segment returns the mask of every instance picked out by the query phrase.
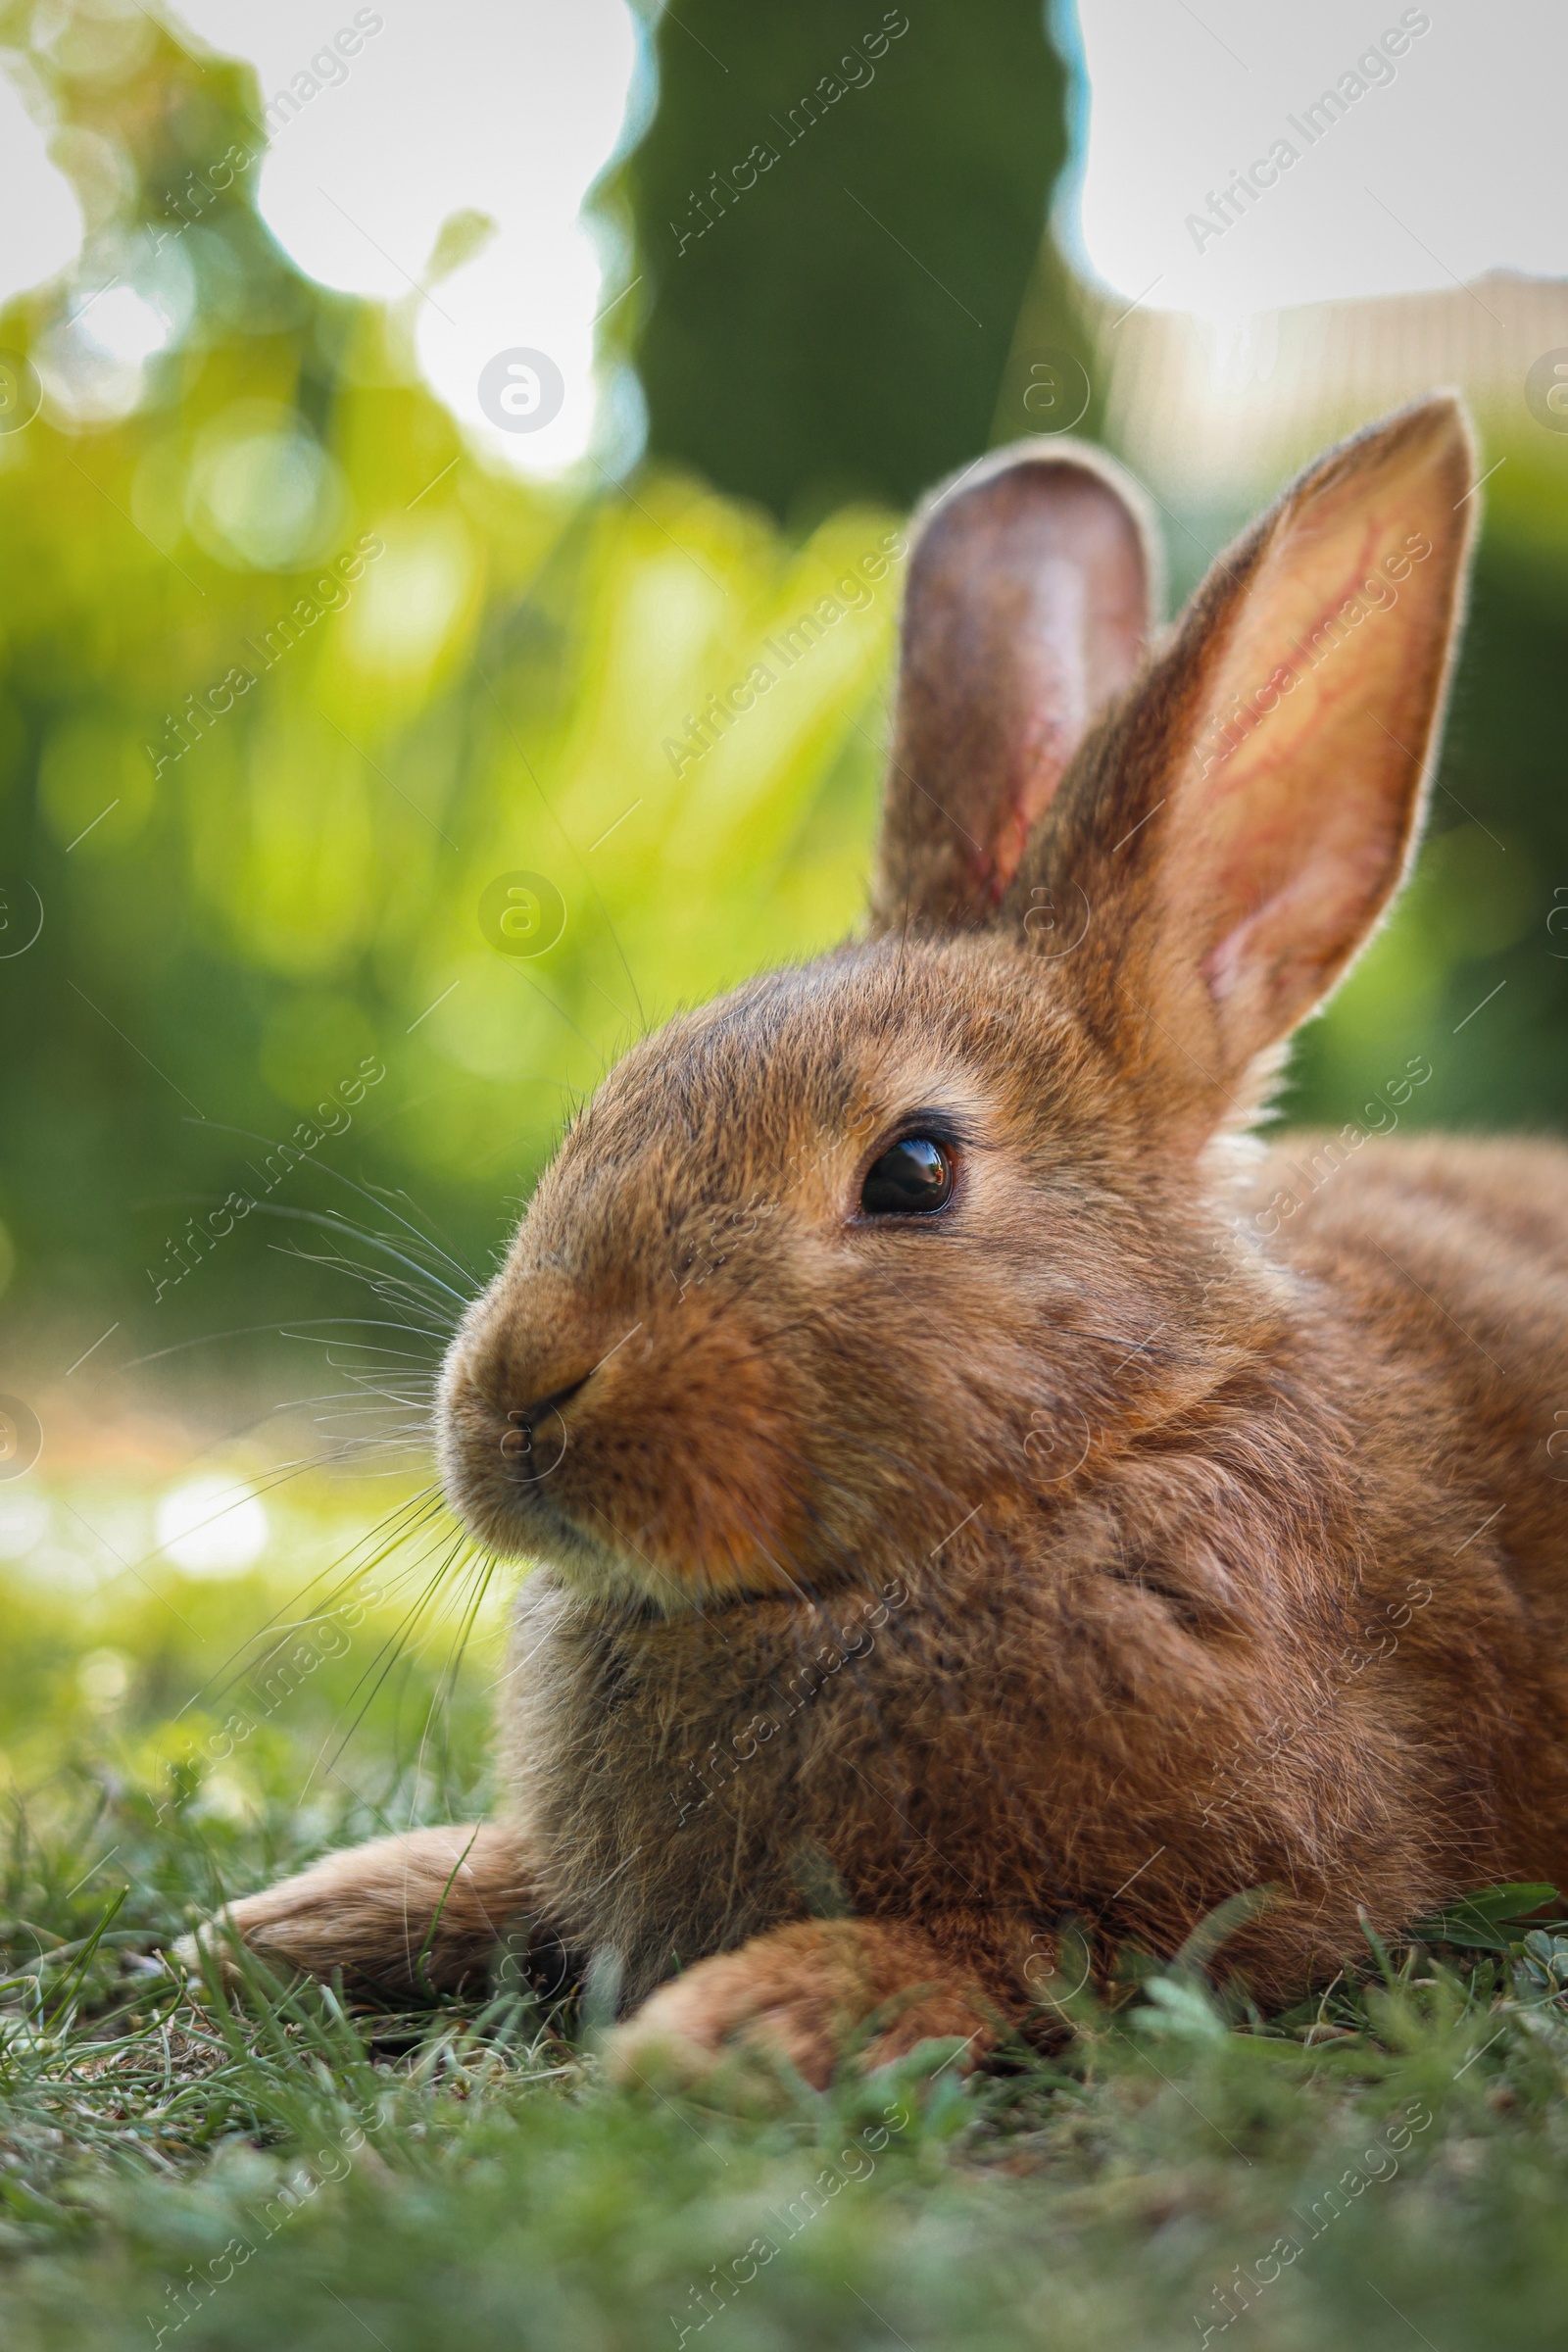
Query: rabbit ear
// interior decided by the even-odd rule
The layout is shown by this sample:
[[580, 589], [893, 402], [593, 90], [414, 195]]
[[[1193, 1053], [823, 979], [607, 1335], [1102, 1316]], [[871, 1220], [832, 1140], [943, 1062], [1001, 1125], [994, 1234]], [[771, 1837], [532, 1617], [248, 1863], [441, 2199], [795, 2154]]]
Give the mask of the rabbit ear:
[[999, 453], [934, 495], [916, 519], [906, 598], [894, 749], [886, 793], [872, 920], [885, 927], [917, 918], [945, 925], [974, 924], [992, 917], [1078, 744], [1102, 707], [1132, 676], [1145, 651], [1155, 564], [1139, 493], [1107, 460], [1073, 443], [1027, 444]]
[[1211, 573], [1143, 685], [1087, 750], [1057, 807], [1032, 873], [1019, 875], [1011, 913], [1028, 905], [1029, 887], [1071, 882], [1085, 894], [1102, 940], [1085, 964], [1085, 985], [1136, 1043], [1136, 1060], [1190, 1090], [1200, 1073], [1215, 1115], [1259, 1053], [1283, 1040], [1326, 994], [1371, 932], [1401, 877], [1416, 832], [1460, 609], [1475, 482], [1472, 444], [1459, 403], [1445, 395], [1419, 403], [1351, 440], [1310, 468]]

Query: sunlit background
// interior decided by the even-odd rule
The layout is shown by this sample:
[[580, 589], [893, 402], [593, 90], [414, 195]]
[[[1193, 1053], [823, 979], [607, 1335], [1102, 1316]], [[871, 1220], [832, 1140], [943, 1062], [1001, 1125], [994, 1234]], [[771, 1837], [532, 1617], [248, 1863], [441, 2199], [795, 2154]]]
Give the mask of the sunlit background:
[[[898, 561], [867, 576], [920, 489], [996, 442], [1073, 427], [1105, 440], [1150, 481], [1182, 594], [1252, 506], [1324, 441], [1437, 382], [1465, 389], [1484, 439], [1486, 536], [1430, 841], [1403, 909], [1297, 1054], [1292, 1111], [1338, 1124], [1418, 1054], [1435, 1073], [1407, 1117], [1425, 1124], [1560, 1126], [1568, 1101], [1568, 817], [1558, 708], [1568, 638], [1568, 220], [1554, 186], [1568, 23], [1545, 6], [1320, 11], [984, 0], [961, 11], [684, 0], [678, 16], [609, 0], [410, 7], [41, 0], [0, 8], [0, 1024], [7, 1079], [0, 1142], [0, 1557], [47, 1619], [84, 1721], [113, 1717], [149, 1634], [103, 1633], [114, 1610], [244, 1612], [246, 1580], [296, 1572], [420, 1483], [427, 1376], [454, 1312], [486, 1274], [569, 1105], [642, 1027], [773, 960], [818, 950], [857, 921], [874, 823], [900, 588]], [[820, 640], [718, 740], [703, 712], [808, 611], [831, 616]], [[1509, 46], [1531, 61], [1487, 104]]]

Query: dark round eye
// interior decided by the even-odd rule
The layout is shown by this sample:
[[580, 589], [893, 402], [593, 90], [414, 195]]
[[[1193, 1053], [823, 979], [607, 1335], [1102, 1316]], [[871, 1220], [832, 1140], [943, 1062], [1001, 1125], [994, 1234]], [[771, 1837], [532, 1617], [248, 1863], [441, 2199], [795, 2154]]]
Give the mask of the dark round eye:
[[869, 1216], [937, 1211], [946, 1206], [953, 1195], [955, 1176], [954, 1156], [949, 1147], [923, 1135], [903, 1139], [880, 1156], [865, 1176], [860, 1204], [862, 1213]]

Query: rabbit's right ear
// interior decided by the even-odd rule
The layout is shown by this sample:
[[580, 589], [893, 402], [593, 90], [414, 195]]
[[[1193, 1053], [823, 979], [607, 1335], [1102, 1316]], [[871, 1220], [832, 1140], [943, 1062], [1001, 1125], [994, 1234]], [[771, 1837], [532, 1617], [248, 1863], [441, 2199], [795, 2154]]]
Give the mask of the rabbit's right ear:
[[1103, 707], [1130, 681], [1144, 655], [1157, 571], [1156, 542], [1146, 523], [1141, 493], [1108, 459], [1076, 443], [1043, 439], [995, 454], [935, 494], [915, 518], [904, 613], [897, 716], [871, 912], [878, 929], [918, 923], [964, 928], [991, 920], [1079, 743]]

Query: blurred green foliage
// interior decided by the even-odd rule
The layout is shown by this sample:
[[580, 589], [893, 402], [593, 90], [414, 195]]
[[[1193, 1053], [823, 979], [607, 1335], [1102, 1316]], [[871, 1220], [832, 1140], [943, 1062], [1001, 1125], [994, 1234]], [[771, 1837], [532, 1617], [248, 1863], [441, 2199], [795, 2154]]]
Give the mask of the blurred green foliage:
[[[145, 1829], [167, 1828], [206, 1881], [190, 1877], [166, 1898], [208, 1905], [251, 1833], [267, 1850], [248, 1870], [286, 1869], [301, 1836], [323, 1847], [380, 1834], [418, 1818], [459, 1818], [483, 1804], [490, 1710], [485, 1688], [500, 1664], [502, 1592], [429, 1492], [401, 1481], [390, 1508], [386, 1486], [308, 1477], [248, 1483], [230, 1476], [213, 1483], [260, 1515], [260, 1544], [248, 1565], [222, 1564], [223, 1506], [196, 1483], [175, 1481], [173, 1493], [201, 1496], [197, 1571], [186, 1571], [157, 1540], [170, 1461], [151, 1458], [36, 1478], [0, 1495], [0, 1597], [8, 1628], [7, 1667], [0, 1679], [0, 1788], [9, 1806], [57, 1818], [87, 1790], [133, 1799]], [[0, 1944], [16, 1932], [0, 1903]]]
[[[408, 319], [326, 295], [294, 274], [258, 225], [243, 173], [185, 229], [170, 209], [187, 164], [258, 140], [231, 88], [226, 112], [167, 48], [116, 93], [112, 126], [138, 191], [82, 262], [156, 292], [171, 250], [197, 278], [189, 323], [130, 415], [76, 433], [41, 417], [0, 441], [0, 508], [9, 559], [0, 582], [0, 755], [12, 938], [45, 915], [37, 946], [0, 966], [10, 1081], [0, 1210], [16, 1241], [22, 1296], [95, 1328], [144, 1309], [146, 1345], [302, 1308], [313, 1281], [241, 1227], [159, 1298], [189, 1216], [254, 1185], [262, 1154], [377, 1053], [392, 1075], [282, 1197], [318, 1207], [324, 1170], [409, 1190], [480, 1266], [571, 1101], [647, 1021], [768, 960], [827, 944], [854, 920], [876, 792], [876, 700], [891, 647], [898, 574], [858, 587], [841, 621], [717, 747], [696, 759], [675, 750], [701, 707], [879, 546], [894, 518], [862, 508], [837, 511], [799, 544], [690, 480], [666, 475], [592, 502], [496, 477], [465, 453], [446, 412], [415, 383]], [[479, 901], [493, 877], [542, 872], [565, 901], [564, 935], [537, 959], [498, 955], [479, 929]], [[74, 297], [56, 288], [12, 309], [0, 341], [45, 352]], [[257, 544], [286, 531], [291, 469], [315, 487], [291, 561]]]
[[[871, 844], [900, 582], [898, 564], [872, 576], [906, 496], [989, 439], [1017, 433], [1015, 318], [1050, 318], [1051, 249], [1028, 286], [1030, 241], [1060, 157], [1061, 78], [1030, 11], [998, 4], [981, 22], [919, 19], [710, 237], [661, 261], [658, 217], [699, 155], [725, 162], [744, 94], [793, 88], [826, 16], [687, 6], [658, 33], [667, 101], [626, 177], [654, 288], [642, 350], [661, 463], [624, 490], [533, 487], [482, 465], [416, 377], [410, 305], [388, 310], [326, 293], [292, 269], [253, 211], [257, 132], [249, 76], [153, 38], [119, 77], [73, 70], [68, 49], [33, 62], [58, 111], [91, 228], [76, 273], [11, 306], [0, 338], [78, 397], [0, 439], [0, 825], [9, 940], [44, 919], [36, 945], [1, 962], [0, 1267], [35, 1361], [56, 1374], [113, 1322], [123, 1327], [101, 1362], [356, 1305], [336, 1277], [299, 1259], [278, 1218], [212, 1219], [295, 1139], [269, 1208], [318, 1212], [364, 1182], [440, 1234], [454, 1292], [482, 1278], [569, 1104], [642, 1027], [771, 961], [819, 950], [856, 921]], [[1555, 703], [1568, 638], [1568, 445], [1519, 413], [1501, 449], [1431, 846], [1408, 903], [1298, 1054], [1298, 1110], [1341, 1122], [1415, 1052], [1435, 1066], [1411, 1118], [1556, 1123], [1568, 1102], [1565, 1000], [1568, 824]], [[927, 227], [908, 241], [987, 320], [962, 365], [944, 339], [969, 323], [872, 224], [789, 235], [849, 174], [862, 142], [866, 199], [902, 236], [917, 194]], [[136, 289], [172, 323], [137, 393], [117, 394], [80, 316], [109, 280]], [[824, 598], [837, 610], [820, 641], [700, 757], [693, 720]], [[485, 890], [518, 871], [544, 877], [565, 908], [560, 938], [532, 958], [499, 953], [479, 921]], [[682, 369], [732, 413], [674, 440]], [[731, 64], [734, 92], [703, 97], [704, 42]], [[937, 237], [944, 215], [986, 282]]]

